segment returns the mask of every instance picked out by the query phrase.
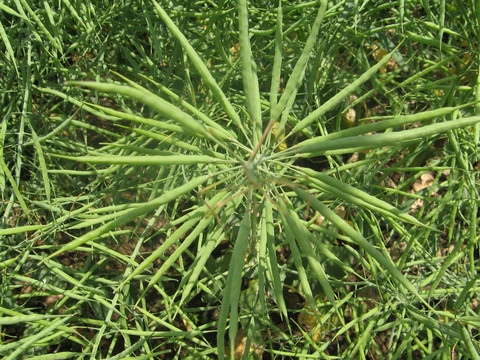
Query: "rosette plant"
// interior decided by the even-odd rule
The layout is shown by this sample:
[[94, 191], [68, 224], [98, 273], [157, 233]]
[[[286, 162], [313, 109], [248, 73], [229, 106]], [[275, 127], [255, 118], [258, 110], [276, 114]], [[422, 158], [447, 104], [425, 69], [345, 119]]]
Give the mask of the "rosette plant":
[[[410, 194], [408, 186], [428, 170], [441, 172], [446, 169], [416, 162], [445, 133], [455, 143], [455, 129], [478, 129], [479, 116], [474, 116], [475, 101], [428, 107], [405, 102], [397, 93], [419, 77], [414, 72], [412, 43], [423, 39], [401, 35], [405, 13], [398, 15], [398, 26], [361, 35], [348, 22], [350, 12], [361, 11], [352, 3], [330, 4], [325, 0], [295, 6], [265, 6], [265, 12], [249, 6], [246, 0], [239, 0], [234, 8], [205, 8], [214, 21], [202, 23], [202, 11], [150, 2], [143, 6], [148, 23], [161, 21], [171, 35], [169, 46], [185, 64], [182, 94], [143, 72], [143, 67], [121, 66], [95, 81], [66, 79], [66, 94], [42, 87], [39, 91], [64, 98], [97, 122], [93, 125], [72, 124], [86, 133], [93, 130], [112, 141], [90, 139], [87, 146], [58, 146], [48, 151], [48, 160], [64, 168], [61, 173], [71, 177], [94, 176], [89, 192], [103, 194], [93, 203], [91, 198], [55, 224], [57, 230], [73, 215], [80, 219], [69, 228], [74, 238], [55, 247], [41, 261], [41, 265], [64, 272], [56, 260], [79, 249], [96, 258], [124, 264], [124, 271], [111, 279], [90, 277], [80, 279], [64, 278], [77, 289], [100, 282], [112, 292], [91, 290], [106, 310], [105, 321], [97, 329], [88, 351], [98, 351], [103, 337], [118, 329], [126, 345], [124, 352], [132, 354], [143, 349], [155, 354], [155, 339], [168, 338], [195, 356], [237, 357], [239, 350], [245, 358], [262, 352], [332, 354], [331, 346], [342, 336], [353, 336], [357, 339], [338, 352], [354, 357], [376, 345], [364, 336], [384, 331], [399, 342], [395, 351], [413, 346], [402, 342], [395, 332], [420, 333], [409, 337], [423, 344], [449, 330], [441, 346], [452, 346], [462, 337], [461, 352], [475, 354], [469, 324], [458, 322], [453, 328], [445, 325], [445, 312], [436, 305], [445, 294], [433, 274], [445, 274], [448, 268], [432, 262], [421, 282], [414, 279], [415, 268], [428, 254], [427, 239], [440, 239], [443, 229], [421, 211], [410, 211], [415, 199], [429, 200], [429, 193]], [[294, 345], [296, 323], [288, 299], [294, 290], [306, 302], [302, 312], [311, 316], [312, 333], [301, 327], [305, 345]], [[209, 40], [189, 41], [199, 35], [182, 30], [198, 20], [198, 31], [215, 29], [215, 49], [225, 51], [212, 59], [206, 58]], [[403, 175], [403, 190], [385, 187], [387, 176], [396, 171]], [[360, 300], [363, 289], [375, 289], [369, 306]], [[125, 192], [136, 193], [135, 201], [119, 201], [116, 195]], [[440, 70], [441, 66], [426, 61], [423, 75]], [[343, 42], [350, 36], [357, 39], [358, 53]], [[130, 253], [120, 249], [119, 244], [134, 241]], [[344, 115], [351, 109], [357, 113], [352, 125]], [[145, 305], [155, 297], [163, 310]], [[336, 72], [344, 75], [343, 81], [328, 80]], [[368, 317], [378, 318], [363, 328], [361, 324]], [[238, 32], [231, 30], [222, 35], [222, 29], [235, 25]], [[245, 334], [245, 345], [239, 349], [240, 334]], [[148, 252], [141, 249], [151, 243], [158, 244]], [[156, 64], [175, 74], [168, 64]], [[393, 244], [404, 246], [400, 255]], [[298, 16], [303, 7], [309, 16]], [[349, 68], [363, 71], [350, 75]], [[334, 47], [344, 48], [341, 57]]]

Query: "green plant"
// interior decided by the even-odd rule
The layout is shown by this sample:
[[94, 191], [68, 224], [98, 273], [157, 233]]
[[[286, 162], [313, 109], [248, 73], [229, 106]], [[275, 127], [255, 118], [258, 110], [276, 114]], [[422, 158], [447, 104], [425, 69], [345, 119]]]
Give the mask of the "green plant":
[[[131, 60], [129, 65], [104, 73], [108, 80], [68, 81], [66, 93], [39, 86], [36, 91], [67, 100], [93, 116], [112, 122], [114, 126], [67, 120], [82, 133], [42, 148], [43, 141], [32, 128], [31, 137], [38, 157], [46, 201], [34, 203], [49, 212], [53, 220], [2, 231], [4, 236], [41, 229], [43, 236], [65, 232], [73, 240], [34, 248], [28, 256], [72, 286], [54, 307], [57, 312], [70, 298], [89, 305], [92, 313], [105, 319], [99, 322], [81, 312], [77, 315], [97, 329], [93, 341], [79, 340], [83, 352], [98, 353], [103, 338], [112, 338], [109, 355], [120, 338], [112, 332], [119, 328], [124, 344], [121, 354], [133, 354], [143, 346], [143, 354], [155, 354], [162, 345], [149, 345], [151, 338], [169, 338], [168, 345], [178, 340], [191, 357], [225, 356], [225, 340], [228, 333], [230, 355], [235, 352], [239, 323], [246, 334], [246, 349], [259, 348], [265, 332], [274, 332], [293, 348], [288, 354], [316, 352], [312, 356], [325, 356], [331, 341], [320, 344], [304, 332], [305, 344], [294, 344], [284, 290], [288, 284], [302, 292], [317, 324], [327, 335], [335, 330], [334, 339], [354, 328], [358, 335], [343, 352], [352, 358], [374, 346], [366, 337], [372, 331], [406, 331], [409, 342], [398, 339], [397, 356], [414, 342], [448, 333], [441, 346], [458, 347], [462, 356], [478, 356], [471, 328], [478, 320], [455, 319], [453, 328], [444, 323], [452, 306], [440, 308], [437, 302], [450, 293], [437, 286], [448, 279], [448, 265], [441, 265], [428, 256], [432, 243], [439, 241], [443, 227], [434, 219], [446, 216], [437, 207], [458, 200], [452, 192], [438, 200], [431, 200], [428, 193], [411, 195], [404, 189], [428, 170], [442, 171], [446, 165], [425, 164], [420, 155], [445, 133], [465, 175], [473, 169], [467, 154], [476, 156], [473, 137], [478, 141], [479, 116], [471, 114], [476, 105], [474, 97], [455, 103], [435, 103], [431, 94], [442, 89], [452, 98], [460, 84], [444, 90], [435, 84], [417, 98], [399, 91], [416, 80], [411, 42], [432, 41], [410, 32], [401, 1], [395, 25], [406, 30], [386, 36], [387, 27], [369, 29], [390, 52], [375, 61], [373, 42], [347, 25], [344, 12], [357, 13], [353, 3], [343, 2], [343, 10], [325, 1], [270, 8], [264, 13], [240, 0], [235, 7], [209, 10], [205, 28], [221, 28], [211, 20], [238, 11], [238, 40], [230, 28], [226, 40], [240, 46], [226, 56], [224, 44], [210, 51], [201, 40], [192, 43], [184, 32], [195, 34], [195, 26], [183, 28], [171, 19], [175, 15], [190, 16], [191, 12], [181, 7], [171, 10], [171, 16], [154, 0], [143, 7], [148, 22], [158, 16], [176, 40], [166, 45], [183, 58], [185, 85], [175, 92], [176, 80], [170, 88], [144, 73], [133, 82], [135, 71], [148, 67]], [[369, 100], [378, 102], [391, 113], [364, 119], [365, 123], [344, 129], [341, 124], [341, 106], [350, 108]], [[65, 199], [53, 195], [46, 160], [61, 175], [74, 179], [89, 176], [81, 192]], [[470, 275], [475, 268], [476, 210], [468, 213], [471, 238], [466, 247], [458, 240], [455, 247], [471, 259]], [[86, 253], [85, 266], [73, 271], [56, 259], [79, 250]], [[193, 305], [201, 295], [203, 304], [222, 303], [218, 315], [199, 323], [200, 311]], [[417, 197], [437, 205], [431, 214], [408, 214], [409, 206]], [[391, 171], [410, 172], [391, 193], [381, 183]], [[58, 318], [32, 338], [32, 344], [53, 329], [60, 329], [71, 317]], [[453, 307], [458, 310], [477, 283], [464, 283]], [[365, 308], [360, 292], [374, 285], [376, 306]], [[2, 168], [20, 204], [27, 203], [13, 185], [18, 184], [3, 161]], [[123, 263], [122, 272], [105, 277], [107, 262]], [[411, 272], [425, 260], [429, 275], [420, 279]], [[390, 239], [405, 244], [405, 252], [394, 256]], [[353, 55], [341, 41], [355, 39], [359, 54]], [[41, 288], [41, 283], [14, 272], [12, 277]], [[277, 313], [287, 322], [287, 329], [279, 329], [271, 317]], [[422, 71], [423, 75], [442, 69], [432, 60]], [[430, 109], [411, 111], [404, 104], [407, 98], [420, 109], [424, 102]], [[466, 190], [473, 200], [478, 198], [472, 178]], [[284, 266], [279, 265], [278, 253], [290, 252]], [[161, 297], [162, 311], [156, 312], [151, 300]], [[418, 345], [423, 354], [432, 355], [439, 350]], [[454, 59], [458, 52], [444, 44], [444, 52]], [[134, 242], [133, 250], [128, 254], [118, 245]], [[2, 312], [13, 317], [25, 316], [5, 307]], [[348, 68], [363, 70], [360, 76], [348, 76]], [[358, 154], [362, 159], [349, 163], [346, 154]], [[394, 58], [397, 69], [385, 72], [385, 67]], [[214, 251], [224, 246], [217, 262], [212, 262]], [[85, 101], [81, 101], [75, 86], [85, 90]], [[345, 104], [350, 93], [358, 96], [353, 104]], [[217, 329], [215, 341], [206, 338], [212, 329]], [[123, 192], [135, 201], [129, 202], [117, 195]], [[42, 285], [51, 292], [59, 291], [54, 285]], [[345, 215], [338, 211], [339, 205], [349, 207]], [[369, 10], [379, 18], [384, 9]], [[21, 259], [16, 269], [26, 266], [26, 258]], [[105, 98], [106, 93], [116, 100], [116, 106]], [[151, 245], [151, 250], [144, 255], [142, 247]], [[361, 326], [371, 316], [378, 320]], [[401, 158], [395, 166], [388, 165], [395, 158]], [[154, 44], [154, 51], [161, 53], [160, 44]], [[275, 354], [274, 342], [269, 342], [270, 351]], [[347, 293], [347, 282], [356, 295]], [[332, 36], [319, 37], [330, 29]], [[203, 59], [196, 48], [205, 50]], [[87, 164], [77, 170], [75, 163]], [[444, 264], [455, 261], [450, 255]], [[74, 305], [67, 314], [76, 314]], [[344, 61], [344, 69], [334, 63]], [[381, 92], [386, 98], [374, 99]], [[304, 18], [297, 13], [308, 11]]]

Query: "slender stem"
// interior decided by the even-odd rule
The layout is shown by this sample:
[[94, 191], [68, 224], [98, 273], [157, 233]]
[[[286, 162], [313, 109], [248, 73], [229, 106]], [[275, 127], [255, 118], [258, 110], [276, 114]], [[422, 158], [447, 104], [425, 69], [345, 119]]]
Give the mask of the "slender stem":
[[267, 126], [265, 129], [259, 142], [253, 151], [248, 161], [249, 162], [255, 157], [259, 150], [261, 146], [270, 132], [275, 122], [275, 119], [272, 118], [267, 125]]

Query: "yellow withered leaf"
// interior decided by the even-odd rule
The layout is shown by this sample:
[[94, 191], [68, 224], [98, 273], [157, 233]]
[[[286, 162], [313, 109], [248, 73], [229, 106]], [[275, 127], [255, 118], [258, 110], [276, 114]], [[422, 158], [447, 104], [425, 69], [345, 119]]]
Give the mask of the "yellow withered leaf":
[[[373, 49], [372, 55], [374, 59], [378, 62], [389, 53], [388, 52], [387, 50], [379, 47], [379, 46], [375, 44], [370, 47], [372, 51]], [[379, 74], [384, 74], [388, 71], [392, 71], [397, 69], [398, 68], [398, 64], [396, 63], [394, 58], [393, 57], [389, 59], [389, 61], [380, 69]]]

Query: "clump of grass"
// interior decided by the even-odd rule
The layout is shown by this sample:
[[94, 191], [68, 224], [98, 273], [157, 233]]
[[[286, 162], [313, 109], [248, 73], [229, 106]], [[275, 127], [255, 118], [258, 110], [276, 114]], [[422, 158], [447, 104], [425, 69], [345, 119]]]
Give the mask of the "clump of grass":
[[[4, 42], [9, 76], [2, 81], [7, 112], [1, 130], [2, 147], [1, 178], [4, 205], [1, 249], [3, 334], [0, 353], [8, 358], [44, 356], [80, 357], [219, 358], [277, 357], [370, 358], [434, 357], [455, 352], [460, 357], [478, 358], [476, 287], [477, 202], [479, 121], [476, 77], [471, 76], [479, 61], [471, 55], [476, 43], [471, 11], [461, 3], [452, 5], [463, 17], [448, 12], [446, 2], [373, 6], [353, 3], [251, 4], [241, 1], [219, 7], [203, 2], [173, 8], [163, 7], [157, 2], [106, 5], [99, 1], [52, 10], [47, 4], [34, 10], [23, 0], [13, 8], [2, 4]], [[29, 35], [23, 48], [14, 41], [25, 32]]]

